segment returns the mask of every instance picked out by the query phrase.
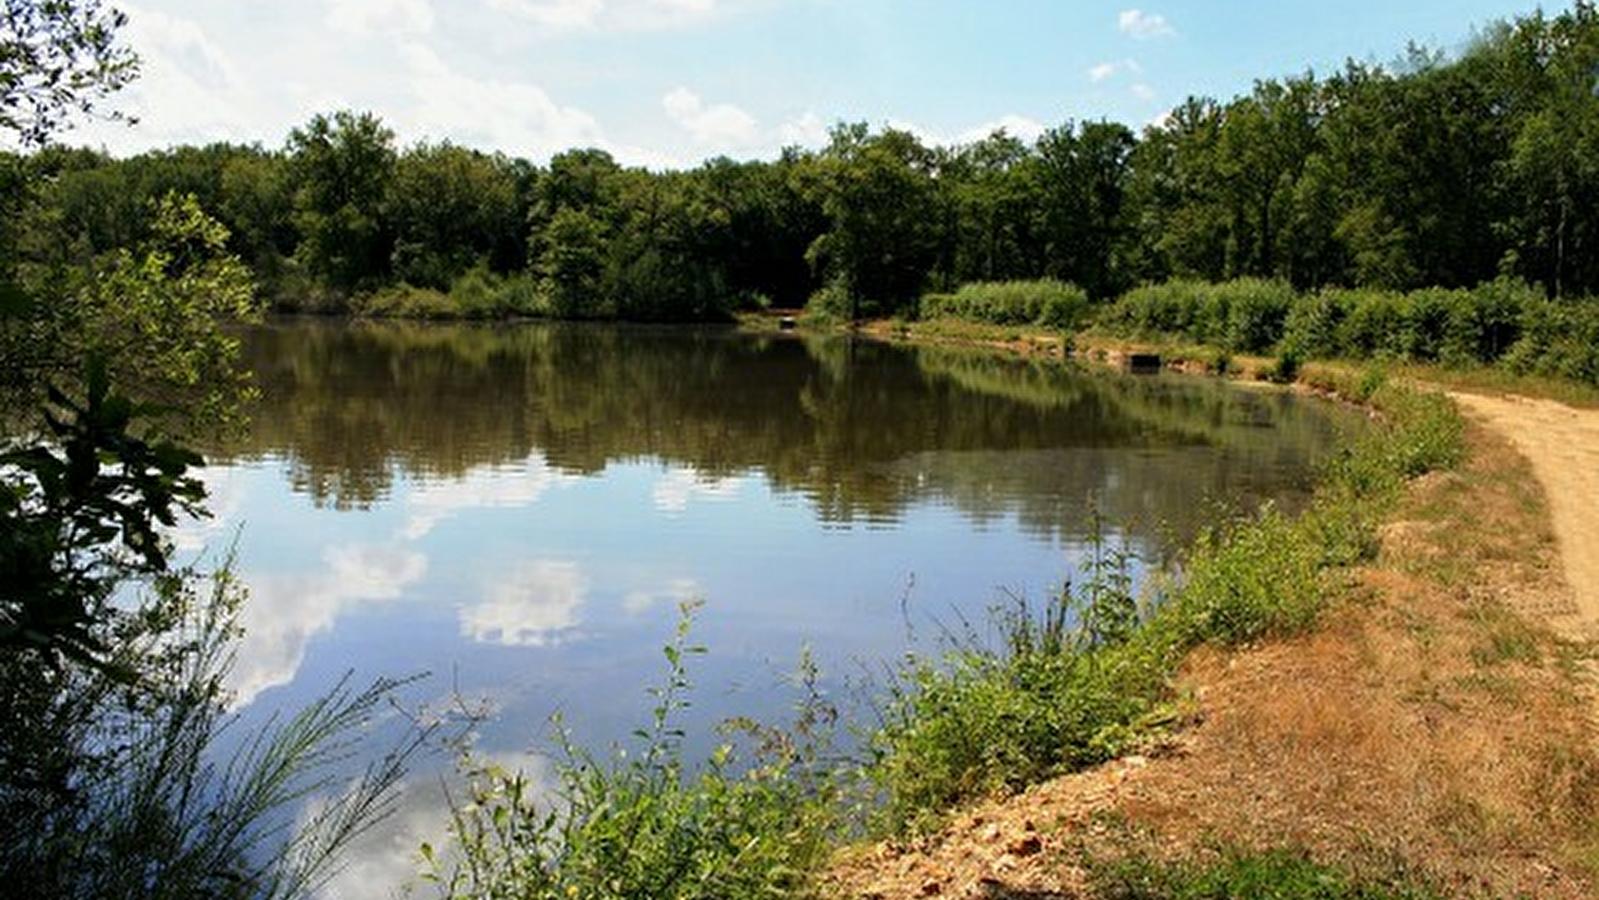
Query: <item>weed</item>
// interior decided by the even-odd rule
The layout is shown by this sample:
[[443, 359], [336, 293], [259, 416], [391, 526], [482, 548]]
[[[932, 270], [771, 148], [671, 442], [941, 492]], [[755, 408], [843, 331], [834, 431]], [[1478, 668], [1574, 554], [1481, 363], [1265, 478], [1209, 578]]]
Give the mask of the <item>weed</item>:
[[454, 858], [448, 864], [430, 848], [423, 850], [433, 878], [453, 897], [511, 897], [544, 900], [582, 898], [731, 898], [781, 896], [795, 893], [824, 856], [835, 797], [826, 768], [816, 767], [815, 741], [830, 718], [813, 709], [802, 721], [799, 741], [762, 731], [764, 758], [743, 764], [728, 743], [692, 768], [685, 763], [677, 717], [688, 704], [687, 659], [705, 651], [687, 643], [692, 607], [685, 607], [674, 641], [663, 648], [669, 667], [664, 685], [649, 690], [654, 702], [650, 725], [637, 732], [637, 752], [618, 751], [603, 760], [575, 745], [557, 721], [559, 792], [553, 799], [539, 796], [529, 778], [467, 757], [463, 762], [471, 784], [468, 802], [453, 805]]
[[1173, 863], [1138, 857], [1096, 867], [1092, 872], [1092, 896], [1106, 900], [1232, 900], [1236, 898], [1270, 897], [1276, 900], [1427, 900], [1444, 896], [1425, 878], [1400, 870], [1364, 873], [1318, 864], [1302, 853], [1283, 850], [1259, 852], [1231, 849], [1222, 852], [1220, 859], [1206, 863]]
[[1053, 774], [1100, 762], [1124, 752], [1143, 733], [1140, 723], [1156, 716], [1167, 697], [1168, 663], [1164, 648], [1144, 628], [1128, 570], [1133, 557], [1123, 548], [1111, 548], [1096, 527], [1084, 585], [1067, 585], [1037, 610], [1022, 597], [992, 611], [990, 620], [999, 634], [996, 644], [987, 644], [974, 634], [947, 637], [948, 649], [938, 657], [909, 656], [896, 673], [871, 746], [873, 758], [868, 771], [888, 799], [880, 819], [890, 830], [915, 829], [935, 823], [941, 810], [974, 796], [1021, 787]]

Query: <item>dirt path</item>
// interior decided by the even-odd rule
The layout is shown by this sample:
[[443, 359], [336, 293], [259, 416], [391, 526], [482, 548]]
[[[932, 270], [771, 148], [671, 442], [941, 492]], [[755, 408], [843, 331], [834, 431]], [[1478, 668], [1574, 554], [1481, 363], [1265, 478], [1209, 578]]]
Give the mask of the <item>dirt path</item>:
[[1530, 462], [1537, 478], [1545, 489], [1567, 581], [1571, 587], [1570, 603], [1555, 602], [1549, 612], [1553, 625], [1573, 636], [1591, 638], [1599, 636], [1599, 410], [1581, 410], [1552, 401], [1506, 396], [1492, 397], [1454, 392], [1451, 396], [1464, 410], [1509, 440]]

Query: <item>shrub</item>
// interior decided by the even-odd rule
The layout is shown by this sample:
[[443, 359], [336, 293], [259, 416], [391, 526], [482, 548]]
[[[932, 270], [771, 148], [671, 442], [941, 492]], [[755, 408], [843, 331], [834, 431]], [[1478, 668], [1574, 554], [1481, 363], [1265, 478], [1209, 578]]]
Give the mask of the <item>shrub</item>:
[[1321, 581], [1322, 555], [1310, 532], [1275, 509], [1267, 508], [1259, 516], [1202, 534], [1186, 557], [1182, 582], [1166, 611], [1185, 645], [1215, 642], [1230, 646], [1302, 631], [1315, 622], [1322, 605]]
[[1450, 311], [1439, 353], [1440, 360], [1448, 365], [1457, 366], [1493, 364], [1506, 354], [1520, 336], [1523, 310], [1541, 300], [1541, 293], [1524, 282], [1503, 278], [1482, 284], [1459, 297], [1460, 302]]
[[1087, 292], [1075, 285], [1050, 279], [1033, 281], [981, 282], [964, 285], [955, 294], [931, 294], [923, 300], [922, 315], [928, 317], [949, 316], [998, 325], [1034, 325], [1062, 329], [1074, 329], [1089, 305]]
[[1114, 332], [1140, 336], [1169, 335], [1185, 335], [1197, 338], [1195, 325], [1201, 305], [1201, 297], [1208, 285], [1193, 281], [1171, 281], [1165, 283], [1141, 286], [1130, 291], [1099, 316], [1099, 324]]
[[1398, 337], [1403, 331], [1406, 314], [1403, 295], [1395, 292], [1370, 289], [1332, 291], [1347, 312], [1338, 330], [1337, 344], [1347, 356], [1363, 359], [1389, 359], [1403, 357], [1403, 346]]
[[1540, 298], [1526, 303], [1521, 312], [1519, 337], [1504, 358], [1504, 365], [1516, 374], [1528, 374], [1571, 379], [1588, 384], [1599, 384], [1599, 300], [1559, 301]]
[[1284, 345], [1292, 348], [1304, 358], [1338, 358], [1347, 354], [1340, 338], [1341, 327], [1349, 312], [1349, 291], [1323, 290], [1299, 298], [1292, 306], [1284, 324]]
[[1284, 282], [1255, 279], [1241, 279], [1220, 284], [1180, 281], [1135, 288], [1101, 315], [1099, 324], [1113, 331], [1141, 336], [1168, 335], [1216, 345], [1232, 352], [1266, 353], [1280, 341], [1295, 297], [1291, 287]]
[[890, 829], [916, 828], [931, 822], [941, 810], [968, 798], [1024, 786], [1049, 776], [1109, 759], [1126, 750], [1141, 734], [1137, 724], [1158, 710], [1165, 697], [1169, 658], [1157, 632], [1145, 631], [1127, 572], [1130, 555], [1106, 549], [1096, 537], [1087, 583], [1076, 589], [1069, 584], [1037, 611], [1021, 597], [991, 613], [990, 623], [998, 633], [997, 647], [972, 633], [948, 636], [946, 652], [934, 657], [910, 655], [895, 675], [878, 732], [873, 736], [870, 774], [888, 800], [881, 816]]
[[1214, 341], [1219, 337], [1221, 345], [1232, 351], [1255, 354], [1267, 353], [1282, 340], [1286, 320], [1295, 298], [1292, 288], [1285, 282], [1254, 279], [1241, 279], [1214, 286], [1212, 290], [1214, 312], [1211, 324], [1207, 329], [1207, 339]]

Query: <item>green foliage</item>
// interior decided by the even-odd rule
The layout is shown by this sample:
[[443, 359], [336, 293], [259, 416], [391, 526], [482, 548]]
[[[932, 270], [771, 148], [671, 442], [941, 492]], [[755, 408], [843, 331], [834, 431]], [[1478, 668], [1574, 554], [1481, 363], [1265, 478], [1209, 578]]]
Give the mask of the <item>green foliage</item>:
[[42, 409], [49, 384], [81, 395], [89, 358], [101, 360], [113, 384], [146, 400], [161, 403], [191, 428], [228, 419], [248, 392], [247, 378], [232, 367], [238, 343], [222, 323], [251, 319], [257, 314], [248, 270], [226, 250], [228, 231], [202, 211], [192, 196], [169, 195], [150, 208], [149, 237], [138, 247], [114, 251], [86, 266], [41, 266], [28, 269], [15, 289], [18, 301], [0, 310], [0, 382], [6, 405], [19, 410]]
[[820, 279], [845, 295], [848, 320], [899, 313], [916, 304], [935, 262], [941, 240], [942, 200], [935, 177], [936, 155], [909, 133], [892, 129], [873, 136], [864, 125], [835, 127], [829, 148], [796, 171], [801, 194], [816, 203], [827, 217], [828, 227], [807, 249], [807, 258]]
[[1442, 896], [1427, 881], [1401, 872], [1360, 873], [1317, 863], [1300, 853], [1282, 850], [1256, 851], [1229, 849], [1214, 861], [1183, 863], [1163, 862], [1141, 856], [1094, 867], [1091, 872], [1091, 895], [1099, 900], [1234, 900], [1238, 898], [1272, 898], [1276, 900], [1440, 900]]
[[519, 266], [525, 257], [525, 239], [515, 165], [503, 158], [444, 144], [413, 147], [397, 157], [384, 201], [383, 214], [393, 238], [392, 275], [402, 283], [443, 290], [474, 268], [504, 272]]
[[0, 650], [33, 658], [48, 667], [59, 668], [68, 660], [112, 671], [125, 680], [134, 680], [138, 673], [115, 668], [109, 658], [115, 648], [103, 637], [109, 623], [127, 616], [112, 601], [113, 590], [127, 577], [163, 573], [168, 565], [161, 528], [175, 525], [178, 513], [196, 514], [205, 489], [188, 470], [201, 462], [198, 456], [167, 440], [146, 440], [132, 433], [135, 420], [150, 411], [111, 391], [104, 364], [91, 364], [87, 395], [81, 406], [54, 390], [50, 398], [57, 409], [44, 411], [49, 440], [0, 453], [0, 525], [0, 570], [7, 575], [0, 593]]
[[1429, 471], [1451, 469], [1460, 462], [1465, 451], [1464, 421], [1453, 403], [1442, 394], [1407, 387], [1395, 381], [1384, 385], [1373, 394], [1372, 401], [1392, 422], [1380, 446], [1371, 446], [1372, 438], [1358, 448], [1357, 452], [1380, 453], [1386, 466], [1404, 478], [1416, 477]]
[[1211, 642], [1234, 646], [1262, 638], [1302, 632], [1315, 622], [1324, 604], [1321, 573], [1324, 551], [1309, 528], [1269, 507], [1257, 516], [1203, 535], [1188, 552], [1183, 567], [1184, 577], [1167, 610], [1188, 644]]
[[[1501, 278], [1465, 290], [1426, 289], [1404, 293], [1383, 290], [1330, 288], [1296, 296], [1282, 283], [1245, 280], [1214, 285], [1181, 280], [1136, 288], [1096, 316], [1097, 326], [1112, 333], [1145, 338], [1165, 335], [1208, 344], [1225, 352], [1278, 353], [1275, 380], [1290, 381], [1302, 363], [1315, 358], [1439, 363], [1451, 367], [1501, 366], [1514, 373], [1564, 378], [1599, 385], [1599, 300], [1547, 300], [1537, 289], [1515, 279]], [[935, 309], [948, 307], [951, 301], [936, 297]]]
[[126, 86], [138, 73], [138, 60], [132, 51], [118, 43], [118, 32], [127, 22], [126, 15], [95, 0], [44, 3], [7, 0], [0, 58], [0, 129], [18, 135], [26, 144], [43, 145], [52, 135], [68, 125], [70, 117], [92, 111], [102, 99]]
[[1131, 746], [1139, 734], [1138, 723], [1156, 713], [1165, 695], [1169, 664], [1158, 634], [1140, 628], [1140, 613], [1129, 576], [1130, 555], [1097, 542], [1091, 547], [1086, 583], [1077, 589], [1068, 584], [1039, 611], [1021, 598], [991, 613], [990, 624], [997, 631], [998, 645], [989, 645], [973, 632], [953, 637], [945, 652], [934, 658], [911, 654], [895, 674], [871, 747], [874, 759], [868, 772], [888, 799], [881, 813], [885, 826], [895, 830], [922, 827], [948, 807], [977, 796], [1012, 789], [1114, 757]]
[[1135, 288], [1102, 313], [1098, 323], [1112, 331], [1142, 336], [1179, 335], [1193, 341], [1215, 345], [1231, 352], [1261, 354], [1279, 344], [1295, 296], [1287, 283], [1253, 279], [1242, 279], [1215, 285], [1191, 281], [1177, 281]]
[[[424, 847], [424, 856], [449, 897], [543, 900], [659, 898], [673, 900], [773, 897], [795, 895], [825, 857], [833, 792], [814, 755], [815, 745], [765, 734], [765, 756], [751, 764], [738, 759], [731, 744], [721, 746], [691, 770], [684, 757], [677, 717], [688, 704], [688, 659], [704, 650], [687, 644], [690, 611], [685, 609], [675, 641], [664, 648], [669, 670], [665, 684], [650, 691], [655, 700], [650, 727], [639, 731], [637, 751], [599, 760], [560, 734], [558, 795], [545, 797], [526, 775], [469, 759], [463, 763], [471, 780], [470, 797], [453, 807], [455, 847], [447, 854]], [[811, 728], [822, 723], [812, 705], [796, 731], [804, 740], [818, 735]]]
[[396, 318], [430, 320], [475, 320], [544, 315], [548, 312], [547, 300], [530, 277], [523, 275], [507, 278], [497, 276], [484, 265], [472, 267], [453, 281], [447, 292], [403, 283], [362, 296], [357, 309], [361, 315], [377, 318]]
[[300, 238], [294, 257], [306, 270], [336, 290], [348, 292], [377, 284], [386, 275], [393, 256], [386, 242], [384, 208], [396, 166], [393, 133], [372, 113], [341, 111], [330, 116], [317, 114], [304, 127], [295, 129], [289, 136], [291, 167], [298, 186], [294, 196], [294, 222]]
[[963, 285], [954, 295], [933, 294], [922, 299], [921, 315], [927, 318], [947, 316], [1000, 325], [1034, 325], [1065, 330], [1074, 330], [1088, 308], [1088, 294], [1074, 285], [1047, 279], [1039, 281], [983, 282]]
[[1503, 361], [1506, 368], [1515, 373], [1572, 379], [1587, 384], [1599, 384], [1599, 300], [1559, 301], [1539, 299], [1528, 303], [1521, 310], [1519, 337], [1506, 354]]

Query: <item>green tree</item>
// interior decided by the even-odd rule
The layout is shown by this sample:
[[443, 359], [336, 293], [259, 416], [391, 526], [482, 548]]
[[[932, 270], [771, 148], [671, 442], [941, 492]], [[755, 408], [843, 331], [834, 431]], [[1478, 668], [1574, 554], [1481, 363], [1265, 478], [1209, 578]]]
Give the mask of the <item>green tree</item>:
[[1112, 296], [1127, 286], [1121, 259], [1126, 230], [1125, 205], [1130, 162], [1137, 141], [1125, 126], [1100, 121], [1076, 127], [1069, 124], [1045, 133], [1038, 141], [1034, 172], [1043, 257], [1039, 274], [1080, 285], [1099, 298]]
[[503, 273], [522, 263], [523, 223], [518, 184], [507, 160], [445, 143], [415, 147], [398, 156], [388, 188], [385, 215], [394, 235], [393, 276], [412, 285], [444, 289], [479, 261]]
[[608, 317], [615, 314], [614, 299], [606, 294], [604, 276], [610, 249], [607, 225], [588, 211], [576, 208], [561, 208], [543, 229], [542, 241], [544, 248], [537, 270], [554, 315], [561, 318], [583, 318]]
[[1229, 212], [1221, 198], [1218, 146], [1224, 120], [1221, 106], [1210, 98], [1190, 98], [1172, 111], [1165, 123], [1148, 129], [1133, 156], [1129, 193], [1136, 212], [1136, 228], [1145, 251], [1141, 274], [1146, 278], [1185, 278], [1219, 280], [1225, 277], [1230, 223]]
[[294, 223], [294, 199], [289, 160], [284, 154], [252, 148], [233, 154], [221, 170], [221, 192], [219, 216], [230, 227], [232, 248], [250, 267], [262, 291], [270, 298], [285, 278], [288, 261], [294, 253], [297, 236]]
[[913, 308], [938, 257], [942, 235], [942, 200], [936, 176], [936, 155], [910, 133], [890, 128], [875, 136], [863, 124], [835, 127], [829, 148], [796, 171], [801, 191], [819, 205], [828, 219], [828, 230], [815, 240], [806, 254], [812, 266], [843, 300], [837, 312], [855, 320], [865, 315], [892, 314]]
[[1476, 49], [1474, 56], [1493, 60], [1495, 72], [1511, 72], [1512, 84], [1502, 86], [1498, 93], [1520, 101], [1526, 111], [1514, 126], [1505, 180], [1511, 208], [1502, 230], [1515, 242], [1506, 266], [1518, 274], [1543, 282], [1554, 296], [1599, 290], [1599, 263], [1594, 260], [1599, 235], [1599, 99], [1594, 90], [1594, 72], [1599, 69], [1599, 13], [1591, 2], [1580, 2], [1551, 21], [1538, 14], [1523, 20]]
[[374, 114], [340, 111], [331, 116], [316, 114], [308, 124], [291, 132], [288, 143], [295, 188], [295, 223], [300, 235], [295, 257], [309, 273], [327, 285], [346, 294], [382, 283], [388, 277], [392, 246], [382, 215], [397, 158], [393, 134]]
[[1028, 145], [1001, 129], [978, 141], [946, 152], [939, 165], [940, 180], [947, 193], [949, 220], [939, 278], [950, 287], [973, 281], [1003, 281], [1034, 277], [1040, 272], [1033, 221], [1040, 200], [1027, 165], [1032, 157]]

